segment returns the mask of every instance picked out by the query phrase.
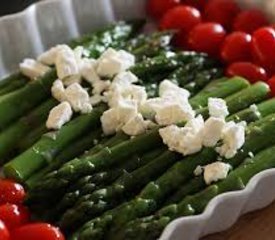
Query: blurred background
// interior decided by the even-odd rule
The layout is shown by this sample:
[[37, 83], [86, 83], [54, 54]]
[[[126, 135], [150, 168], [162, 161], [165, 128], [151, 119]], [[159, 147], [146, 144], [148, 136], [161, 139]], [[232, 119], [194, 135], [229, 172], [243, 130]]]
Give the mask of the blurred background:
[[0, 16], [13, 13], [18, 12], [22, 10], [31, 4], [38, 1], [39, 0], [12, 0], [8, 1], [1, 1], [0, 8]]

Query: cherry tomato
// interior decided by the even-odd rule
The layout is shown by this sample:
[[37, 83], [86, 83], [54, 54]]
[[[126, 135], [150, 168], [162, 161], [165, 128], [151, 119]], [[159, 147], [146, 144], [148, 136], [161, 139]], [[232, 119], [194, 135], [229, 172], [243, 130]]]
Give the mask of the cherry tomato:
[[204, 15], [204, 19], [207, 21], [219, 23], [227, 29], [231, 29], [232, 23], [235, 17], [240, 11], [240, 9], [237, 3], [233, 0], [210, 0], [207, 4], [205, 8]]
[[10, 240], [59, 240], [65, 240], [64, 236], [63, 235], [58, 228], [54, 227], [49, 224], [43, 223], [35, 223], [31, 224], [28, 224], [20, 227], [11, 232], [11, 236]]
[[267, 79], [267, 74], [265, 70], [261, 67], [257, 65], [250, 62], [238, 62], [230, 64], [226, 71], [226, 75], [230, 77], [235, 76], [239, 76], [243, 77], [247, 79], [251, 82], [253, 83], [259, 81], [266, 81]]
[[194, 7], [200, 10], [203, 10], [208, 0], [183, 0], [182, 3], [186, 5]]
[[8, 240], [10, 239], [10, 235], [8, 230], [4, 223], [0, 220], [0, 239], [3, 240]]
[[269, 79], [268, 82], [268, 83], [270, 87], [272, 96], [274, 97], [275, 95], [275, 75]]
[[180, 0], [149, 0], [147, 4], [147, 11], [150, 16], [157, 19], [161, 18], [168, 10], [174, 7], [179, 5], [180, 4]]
[[0, 204], [11, 203], [16, 204], [20, 204], [22, 203], [24, 199], [26, 194], [25, 193], [23, 186], [10, 180], [0, 180]]
[[243, 31], [251, 34], [259, 28], [265, 26], [266, 26], [269, 24], [267, 19], [263, 13], [259, 10], [255, 9], [251, 9], [242, 12], [238, 14], [234, 21], [233, 25], [233, 29], [236, 31]]
[[275, 31], [273, 28], [269, 27], [264, 27], [254, 32], [253, 36], [252, 37], [252, 52], [256, 62], [260, 64], [270, 71], [271, 72], [275, 73], [275, 54], [274, 56], [275, 48]]
[[183, 32], [187, 33], [195, 26], [201, 22], [201, 17], [200, 12], [196, 9], [192, 7], [186, 6], [179, 6], [170, 10], [165, 14], [161, 20], [160, 25], [160, 29], [164, 30], [165, 29], [178, 29], [183, 31]]
[[219, 53], [221, 44], [222, 44], [226, 35], [226, 33], [222, 25], [215, 23], [203, 23], [198, 25], [190, 32], [188, 40], [188, 44], [191, 49], [200, 52], [204, 52], [210, 54], [208, 55], [217, 56]]
[[22, 206], [18, 206], [14, 204], [10, 204], [8, 203], [0, 206], [0, 218], [5, 224], [8, 229], [11, 230], [24, 224], [28, 222], [29, 220], [29, 214], [26, 208]]
[[247, 61], [251, 60], [251, 45], [252, 39], [251, 35], [243, 32], [234, 32], [232, 33], [226, 37], [221, 49], [221, 56], [224, 61], [228, 63], [239, 61]]

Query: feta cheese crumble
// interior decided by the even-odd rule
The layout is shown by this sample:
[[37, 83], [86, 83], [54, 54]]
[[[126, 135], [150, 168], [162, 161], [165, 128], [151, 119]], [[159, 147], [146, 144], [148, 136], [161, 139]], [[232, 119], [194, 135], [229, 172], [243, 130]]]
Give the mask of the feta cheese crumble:
[[58, 78], [63, 81], [66, 86], [67, 86], [75, 82], [80, 82], [81, 77], [80, 74], [77, 59], [73, 50], [68, 47], [69, 48], [64, 48], [60, 49], [57, 53], [56, 60], [55, 65], [56, 63], [57, 74]]
[[52, 109], [49, 114], [46, 124], [47, 128], [57, 130], [61, 128], [65, 123], [69, 122], [73, 114], [73, 112], [69, 103], [65, 101], [61, 103]]
[[245, 132], [246, 122], [234, 123], [236, 122], [231, 121], [227, 123], [226, 124], [222, 133], [222, 139], [223, 143], [221, 147], [217, 147], [216, 150], [219, 154], [227, 159], [229, 159], [235, 156], [238, 150], [242, 147], [245, 142]]
[[184, 155], [190, 155], [199, 152], [202, 148], [202, 130], [204, 125], [204, 121], [201, 115], [199, 115], [199, 116], [189, 121], [188, 122], [185, 127], [179, 127], [175, 125], [171, 125], [167, 127], [159, 129], [159, 133], [162, 138], [163, 142], [169, 147], [169, 150], [178, 152]]
[[28, 77], [32, 80], [36, 80], [37, 78], [41, 77], [51, 69], [47, 66], [33, 59], [26, 58], [23, 62], [19, 64], [20, 72], [24, 75]]
[[203, 131], [203, 145], [206, 147], [214, 147], [218, 142], [221, 139], [223, 130], [226, 124], [224, 119], [215, 117], [211, 117], [206, 120], [205, 125]]
[[46, 65], [54, 65], [56, 63], [56, 59], [58, 52], [62, 50], [63, 49], [70, 49], [68, 45], [62, 44], [63, 45], [58, 45], [54, 47], [53, 47], [48, 50], [44, 52], [39, 56], [38, 56], [37, 60], [42, 63]]
[[62, 102], [66, 100], [65, 89], [62, 81], [58, 79], [53, 83], [53, 84], [51, 88], [51, 92], [53, 97], [60, 102]]
[[223, 99], [219, 98], [209, 98], [208, 103], [209, 115], [213, 117], [222, 118], [224, 118], [229, 115], [229, 112], [226, 103]]
[[104, 52], [98, 60], [97, 69], [97, 73], [100, 77], [104, 77], [111, 78], [118, 74], [119, 73], [126, 70], [135, 64], [135, 56], [123, 50], [121, 50], [117, 51], [111, 48], [109, 48]]
[[128, 135], [133, 136], [135, 136], [141, 134], [145, 132], [148, 126], [148, 122], [144, 120], [142, 115], [141, 114], [137, 114], [132, 118], [122, 127], [122, 131]]
[[204, 171], [204, 179], [206, 184], [209, 185], [214, 182], [224, 179], [227, 177], [229, 170], [230, 172], [231, 167], [230, 165], [222, 162], [214, 162], [214, 163], [207, 165], [203, 167]]
[[89, 95], [87, 91], [78, 83], [74, 83], [72, 84], [66, 88], [65, 93], [66, 100], [68, 101], [75, 112], [80, 112], [84, 114], [90, 113], [92, 110], [92, 104], [91, 106]]

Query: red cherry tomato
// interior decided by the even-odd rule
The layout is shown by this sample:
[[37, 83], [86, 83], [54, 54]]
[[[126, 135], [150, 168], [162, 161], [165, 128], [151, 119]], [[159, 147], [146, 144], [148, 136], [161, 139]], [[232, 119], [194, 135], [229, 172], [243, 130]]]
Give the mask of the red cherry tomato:
[[179, 5], [180, 4], [180, 0], [149, 0], [147, 4], [147, 11], [150, 16], [157, 19], [161, 18], [168, 10], [174, 7]]
[[275, 75], [269, 79], [268, 82], [268, 83], [270, 87], [272, 96], [274, 97], [275, 95]]
[[16, 204], [20, 204], [22, 203], [24, 199], [26, 194], [25, 193], [23, 186], [10, 180], [0, 180], [0, 204], [11, 203]]
[[259, 28], [265, 26], [266, 26], [269, 24], [267, 19], [263, 13], [259, 10], [255, 9], [251, 9], [242, 12], [238, 14], [234, 21], [233, 25], [233, 29], [236, 31], [243, 31], [251, 34]]
[[183, 31], [187, 34], [193, 27], [201, 22], [201, 17], [200, 12], [196, 9], [192, 7], [182, 5], [174, 8], [168, 11], [163, 17], [160, 22], [160, 29], [164, 30], [165, 29], [178, 29]]
[[65, 240], [64, 236], [63, 235], [58, 228], [54, 227], [49, 224], [43, 223], [35, 223], [33, 224], [28, 224], [20, 227], [11, 232], [11, 235], [10, 240]]
[[182, 3], [186, 5], [194, 7], [200, 10], [203, 10], [208, 0], [183, 0]]
[[0, 239], [3, 240], [10, 240], [10, 236], [9, 232], [4, 223], [0, 220]]
[[222, 25], [215, 23], [203, 23], [198, 25], [189, 33], [188, 44], [191, 49], [200, 52], [204, 52], [210, 54], [208, 55], [217, 56], [219, 53], [221, 44], [222, 44], [226, 35], [226, 33]]
[[252, 52], [256, 62], [260, 64], [270, 71], [274, 73], [275, 71], [275, 54], [274, 56], [275, 48], [275, 31], [273, 28], [269, 27], [264, 27], [254, 32], [254, 33], [252, 37]]
[[251, 45], [252, 39], [251, 35], [243, 32], [234, 32], [232, 33], [226, 37], [221, 49], [221, 56], [224, 61], [228, 63], [239, 61], [250, 61], [251, 59]]
[[233, 0], [210, 0], [207, 4], [205, 8], [204, 15], [204, 19], [207, 21], [219, 23], [227, 29], [231, 29], [232, 23], [235, 17], [240, 11], [240, 9], [237, 3]]
[[238, 62], [230, 64], [226, 71], [226, 75], [230, 77], [235, 76], [239, 76], [243, 77], [247, 79], [251, 82], [253, 83], [259, 81], [266, 81], [267, 79], [267, 74], [265, 70], [261, 67], [257, 65], [250, 62]]
[[11, 230], [24, 224], [28, 222], [29, 220], [29, 215], [28, 211], [25, 207], [21, 206], [20, 207], [14, 204], [10, 204], [8, 203], [0, 206], [0, 218], [5, 224], [8, 229]]

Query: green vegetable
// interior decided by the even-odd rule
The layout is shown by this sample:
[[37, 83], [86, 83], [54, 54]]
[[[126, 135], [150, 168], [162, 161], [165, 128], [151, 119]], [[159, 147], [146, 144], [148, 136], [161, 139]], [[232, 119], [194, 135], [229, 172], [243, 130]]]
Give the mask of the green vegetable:
[[100, 214], [107, 210], [116, 206], [130, 197], [133, 197], [135, 193], [139, 190], [151, 180], [162, 174], [167, 168], [180, 159], [180, 155], [166, 150], [163, 154], [158, 157], [153, 159], [149, 158], [147, 160], [148, 164], [130, 173], [127, 172], [120, 177], [111, 185], [105, 188], [100, 189], [96, 191], [89, 195], [83, 197], [76, 203], [75, 207], [67, 211], [63, 216], [60, 223], [61, 227], [65, 229], [71, 229], [76, 227], [88, 220]]
[[[229, 96], [230, 97], [225, 98], [225, 100], [227, 104], [229, 113], [233, 114], [239, 111], [248, 107], [252, 104], [257, 103], [266, 99], [267, 99], [270, 93], [270, 89], [268, 85], [266, 83], [262, 82], [257, 82], [257, 83], [234, 94]], [[202, 114], [203, 118], [208, 118], [209, 116], [208, 108], [207, 107], [200, 109], [197, 114]]]
[[18, 139], [21, 139], [26, 134], [33, 128], [34, 128], [42, 123], [46, 124], [45, 123], [46, 120], [49, 112], [57, 103], [57, 101], [53, 99], [50, 99], [39, 106], [33, 110], [33, 111], [26, 115], [22, 117], [16, 122], [6, 129], [0, 133], [0, 164], [4, 162], [3, 160], [7, 158], [8, 154], [15, 150], [16, 145], [18, 141]]
[[222, 81], [214, 83], [216, 84], [210, 83], [210, 86], [206, 86], [205, 89], [204, 89], [191, 99], [190, 100], [190, 104], [196, 109], [203, 108], [201, 107], [207, 106], [208, 100], [210, 97], [223, 98], [227, 97], [239, 91], [248, 87], [249, 85], [248, 81], [242, 78], [238, 77], [235, 77], [230, 79], [227, 81]]
[[82, 115], [74, 119], [64, 126], [57, 132], [52, 132], [43, 136], [37, 143], [20, 155], [4, 166], [4, 172], [5, 176], [15, 179], [21, 182], [25, 180], [31, 176], [34, 172], [40, 169], [45, 166], [54, 159], [57, 154], [65, 147], [73, 141], [82, 136], [86, 132], [99, 126], [100, 122], [100, 117], [102, 113], [107, 109], [104, 105], [93, 110], [91, 114]]
[[275, 154], [274, 156], [275, 146], [273, 146], [259, 153], [253, 158], [245, 163], [235, 170], [231, 172], [227, 178], [209, 187], [203, 191], [191, 196], [184, 198], [178, 205], [170, 205], [162, 209], [155, 215], [133, 221], [127, 224], [127, 228], [123, 231], [121, 236], [117, 236], [112, 239], [126, 239], [124, 240], [144, 239], [148, 240], [157, 238], [165, 227], [174, 219], [181, 216], [186, 216], [201, 213], [209, 202], [211, 200], [217, 195], [225, 192], [243, 189], [250, 179], [258, 173], [264, 170], [275, 167]]
[[[0, 96], [7, 94], [16, 90], [22, 87], [28, 83], [28, 79], [26, 77], [22, 76], [19, 74], [14, 74], [5, 79], [0, 81]], [[1, 83], [7, 81], [7, 79], [9, 80], [8, 84], [3, 84], [2, 88], [1, 86]]]

